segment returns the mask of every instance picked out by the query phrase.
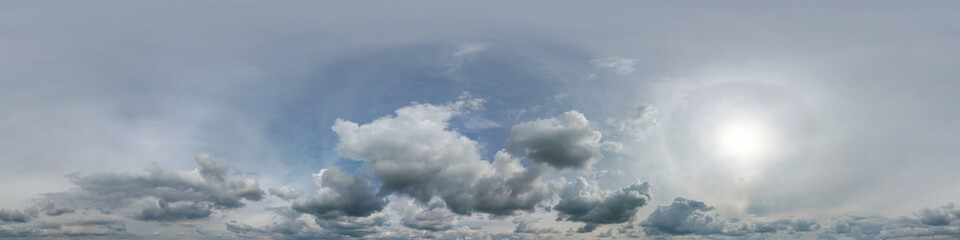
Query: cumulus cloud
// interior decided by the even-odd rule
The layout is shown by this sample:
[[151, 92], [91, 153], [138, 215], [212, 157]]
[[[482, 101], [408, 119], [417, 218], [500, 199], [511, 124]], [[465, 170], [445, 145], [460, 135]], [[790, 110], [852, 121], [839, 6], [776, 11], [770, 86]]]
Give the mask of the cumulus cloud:
[[243, 235], [272, 235], [274, 234], [282, 236], [297, 237], [303, 237], [316, 236], [320, 235], [318, 231], [308, 231], [309, 227], [304, 221], [290, 220], [288, 219], [280, 222], [276, 222], [266, 226], [256, 227], [246, 224], [233, 221], [226, 223], [226, 229], [231, 232]]
[[723, 226], [719, 219], [715, 216], [709, 214], [715, 209], [702, 202], [680, 198], [675, 198], [671, 205], [665, 206], [660, 206], [649, 215], [646, 220], [641, 223], [647, 233], [652, 235], [660, 233], [673, 234], [689, 234], [693, 233], [700, 234], [708, 234], [721, 233]]
[[37, 217], [42, 213], [47, 216], [58, 216], [70, 213], [74, 213], [75, 209], [59, 207], [52, 202], [43, 202], [21, 210], [17, 209], [0, 209], [0, 222], [28, 222]]
[[269, 189], [269, 193], [282, 199], [287, 200], [293, 200], [299, 198], [303, 196], [303, 193], [299, 191], [288, 185], [287, 185], [276, 188], [273, 188]]
[[850, 213], [831, 217], [833, 224], [824, 231], [831, 235], [858, 239], [876, 239], [909, 238], [925, 237], [930, 238], [953, 238], [960, 237], [960, 225], [952, 221], [949, 223], [945, 224], [935, 211], [944, 209], [951, 210], [951, 204], [940, 208], [920, 210], [915, 218], [907, 217], [902, 217], [890, 218], [881, 216], [869, 215], [863, 215]]
[[479, 143], [449, 129], [449, 119], [480, 108], [484, 100], [464, 96], [455, 102], [443, 105], [416, 104], [398, 109], [395, 116], [387, 116], [363, 125], [338, 119], [332, 128], [341, 137], [336, 149], [342, 156], [366, 162], [375, 177], [381, 182], [380, 195], [398, 194], [411, 197], [423, 204], [429, 203], [434, 197], [440, 197], [451, 211], [458, 214], [469, 214], [476, 211], [498, 215], [510, 215], [519, 210], [532, 210], [535, 205], [551, 196], [551, 186], [541, 180], [542, 167], [536, 165], [526, 168], [519, 164], [520, 160], [504, 152], [497, 153], [492, 164], [481, 158]]
[[523, 233], [536, 234], [555, 233], [559, 233], [559, 231], [555, 229], [547, 227], [543, 228], [533, 226], [537, 219], [526, 217], [518, 217], [511, 221], [512, 223], [517, 224], [516, 229], [515, 227], [514, 233]]
[[361, 237], [382, 232], [381, 227], [387, 224], [388, 219], [386, 215], [381, 213], [377, 213], [366, 217], [342, 217], [335, 219], [317, 219], [316, 222], [319, 226], [327, 232], [341, 237], [345, 236], [354, 237]]
[[560, 202], [552, 208], [559, 212], [557, 220], [577, 221], [587, 223], [577, 231], [580, 232], [592, 232], [599, 224], [622, 223], [631, 220], [637, 212], [640, 207], [645, 206], [650, 199], [650, 184], [645, 182], [638, 182], [624, 188], [612, 191], [601, 191], [597, 186], [597, 182], [590, 182], [582, 177], [578, 177], [575, 182], [571, 183], [560, 192]]
[[601, 132], [593, 128], [584, 115], [576, 111], [569, 111], [555, 118], [542, 119], [518, 124], [513, 127], [507, 143], [507, 150], [515, 155], [529, 158], [536, 162], [545, 163], [558, 169], [573, 168], [578, 169], [587, 168], [594, 162], [602, 157], [600, 150]]
[[447, 105], [416, 104], [396, 110], [396, 117], [387, 116], [363, 125], [343, 120], [337, 120], [331, 129], [339, 135], [340, 140], [336, 148], [339, 154], [346, 157], [367, 162], [378, 179], [382, 182], [381, 191], [387, 194], [394, 193], [408, 195], [422, 202], [427, 202], [434, 196], [439, 195], [445, 198], [454, 198], [480, 177], [489, 166], [481, 158], [476, 142], [456, 132], [447, 130], [448, 122], [451, 118], [468, 110], [478, 108], [482, 100], [474, 99], [467, 101], [460, 101]]
[[442, 201], [435, 201], [423, 206], [414, 201], [406, 200], [401, 202], [397, 205], [401, 214], [401, 224], [412, 229], [436, 231], [441, 231], [453, 229], [457, 223], [458, 215], [448, 210]]
[[[660, 206], [644, 220], [638, 224], [631, 223], [622, 226], [617, 233], [631, 237], [691, 235], [699, 235], [730, 239], [751, 238], [786, 238], [789, 234], [793, 238], [844, 239], [881, 239], [926, 237], [939, 238], [960, 236], [960, 223], [950, 219], [955, 210], [952, 204], [937, 208], [929, 208], [918, 211], [914, 217], [902, 217], [890, 218], [881, 216], [856, 214], [851, 213], [833, 216], [829, 224], [823, 225], [811, 219], [787, 217], [762, 217], [750, 216], [739, 218], [724, 219], [714, 212], [714, 208], [702, 202], [683, 198], [676, 198], [671, 205]], [[640, 227], [643, 234], [639, 234]]]
[[614, 71], [619, 74], [624, 75], [628, 75], [635, 71], [634, 66], [637, 61], [637, 59], [617, 57], [608, 57], [606, 58], [590, 60], [592, 64], [597, 67], [609, 69]]
[[7, 222], [29, 222], [33, 217], [21, 210], [16, 210], [0, 209], [0, 221]]
[[891, 222], [889, 218], [877, 216], [866, 216], [851, 214], [832, 216], [833, 223], [825, 232], [858, 239], [877, 239], [883, 229]]
[[532, 211], [536, 205], [552, 197], [555, 191], [560, 186], [561, 182], [546, 182], [541, 179], [545, 167], [539, 164], [524, 168], [518, 158], [512, 156], [504, 151], [500, 151], [494, 156], [493, 171], [477, 181], [468, 200], [471, 206], [478, 211], [498, 215], [511, 215], [518, 210]]
[[384, 197], [377, 195], [377, 187], [361, 176], [345, 174], [337, 168], [331, 168], [325, 169], [314, 175], [315, 181], [320, 188], [314, 197], [308, 198], [300, 198], [295, 201], [292, 206], [293, 209], [302, 213], [310, 214], [323, 219], [333, 219], [345, 216], [359, 217], [366, 216], [382, 210], [388, 202]]
[[954, 204], [950, 203], [950, 204], [941, 207], [935, 208], [926, 208], [919, 211], [914, 214], [921, 222], [928, 225], [939, 226], [950, 225], [954, 221], [960, 219], [960, 208], [955, 208]]
[[204, 202], [194, 202], [190, 203], [186, 202], [181, 202], [169, 203], [160, 199], [155, 206], [144, 208], [141, 213], [135, 215], [135, 219], [146, 221], [171, 221], [197, 219], [205, 218], [211, 215], [213, 210], [212, 203]]
[[[256, 180], [248, 179], [237, 181], [229, 181], [226, 176], [228, 168], [205, 155], [200, 155], [196, 161], [200, 168], [194, 171], [171, 171], [157, 168], [135, 173], [101, 173], [83, 176], [71, 174], [70, 179], [78, 188], [70, 191], [45, 194], [43, 200], [49, 203], [42, 210], [50, 216], [71, 212], [73, 208], [96, 209], [107, 212], [132, 206], [143, 208], [134, 218], [146, 221], [173, 221], [204, 218], [219, 210], [244, 207], [242, 200], [259, 201], [264, 194]], [[57, 209], [54, 204], [67, 207]]]
[[730, 236], [745, 236], [753, 234], [764, 234], [810, 232], [820, 230], [821, 225], [812, 219], [798, 218], [759, 217], [735, 218], [728, 220], [721, 218], [718, 214], [713, 212], [714, 208], [702, 202], [683, 198], [676, 198], [670, 205], [660, 206], [651, 213], [640, 225], [648, 236], [665, 235], [707, 235]]
[[388, 219], [386, 215], [381, 213], [377, 213], [364, 217], [339, 216], [331, 219], [315, 218], [313, 222], [309, 222], [299, 218], [284, 218], [277, 222], [261, 227], [256, 227], [246, 224], [233, 221], [226, 223], [226, 229], [231, 232], [244, 236], [257, 237], [265, 237], [279, 239], [328, 239], [361, 238], [380, 233], [382, 232], [382, 227], [386, 225]]

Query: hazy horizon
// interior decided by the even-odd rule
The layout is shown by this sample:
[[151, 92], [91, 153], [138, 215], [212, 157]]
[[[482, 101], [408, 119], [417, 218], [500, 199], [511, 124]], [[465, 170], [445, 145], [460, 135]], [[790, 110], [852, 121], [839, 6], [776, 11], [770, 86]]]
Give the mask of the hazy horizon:
[[949, 1], [794, 2], [734, 1], [604, 2], [502, 1], [466, 2], [416, 1], [378, 2], [291, 1], [5, 1], [0, 8], [0, 238], [125, 239], [399, 239], [422, 238], [457, 239], [867, 239], [960, 237], [960, 131], [960, 43], [960, 3]]

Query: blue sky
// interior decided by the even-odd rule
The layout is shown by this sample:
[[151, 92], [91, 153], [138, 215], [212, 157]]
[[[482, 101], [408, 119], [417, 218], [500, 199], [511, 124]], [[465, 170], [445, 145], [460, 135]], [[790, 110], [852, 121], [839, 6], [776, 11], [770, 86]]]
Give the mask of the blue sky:
[[582, 3], [541, 1], [464, 3], [420, 1], [398, 2], [236, 2], [14, 1], [0, 3], [0, 164], [0, 237], [127, 238], [483, 238], [510, 239], [681, 238], [760, 239], [765, 238], [870, 239], [904, 237], [957, 237], [960, 231], [957, 152], [960, 113], [954, 105], [960, 59], [958, 5], [950, 1], [769, 3], [756, 1], [608, 2]]

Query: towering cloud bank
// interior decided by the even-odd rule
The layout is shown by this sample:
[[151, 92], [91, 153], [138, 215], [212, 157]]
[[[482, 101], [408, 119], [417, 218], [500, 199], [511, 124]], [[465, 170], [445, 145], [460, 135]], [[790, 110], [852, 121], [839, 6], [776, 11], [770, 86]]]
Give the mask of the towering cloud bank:
[[[496, 215], [513, 215], [518, 211], [532, 211], [537, 205], [554, 196], [564, 183], [557, 181], [544, 181], [541, 176], [551, 167], [555, 169], [586, 169], [601, 157], [601, 132], [593, 127], [583, 114], [575, 111], [566, 112], [557, 117], [521, 123], [513, 127], [505, 149], [497, 152], [492, 163], [481, 158], [479, 143], [451, 129], [449, 122], [453, 117], [481, 108], [482, 99], [462, 98], [458, 101], [444, 105], [416, 104], [398, 109], [395, 116], [386, 116], [365, 125], [339, 119], [332, 128], [341, 138], [336, 150], [343, 156], [365, 162], [374, 176], [382, 183], [378, 196], [394, 194], [412, 197], [419, 208], [411, 206], [404, 209], [404, 225], [415, 229], [442, 230], [452, 228], [449, 224], [436, 220], [452, 218], [439, 211], [440, 205], [457, 214], [486, 213]], [[601, 224], [626, 222], [650, 199], [648, 183], [639, 183], [614, 191], [604, 192], [580, 178], [564, 190], [557, 208], [563, 219], [587, 223], [592, 227]], [[306, 212], [304, 208], [305, 200], [298, 200], [293, 208]], [[521, 158], [528, 158], [533, 164], [524, 168]], [[373, 211], [365, 211], [350, 216], [365, 216]], [[323, 216], [325, 211], [313, 214]], [[372, 194], [373, 189], [365, 189]]]

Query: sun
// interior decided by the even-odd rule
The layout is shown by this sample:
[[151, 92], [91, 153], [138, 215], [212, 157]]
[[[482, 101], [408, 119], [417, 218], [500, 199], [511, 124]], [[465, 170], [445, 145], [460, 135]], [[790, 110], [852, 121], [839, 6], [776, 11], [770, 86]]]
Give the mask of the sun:
[[719, 156], [723, 158], [739, 161], [754, 161], [762, 159], [770, 150], [771, 145], [774, 140], [774, 131], [765, 123], [756, 119], [748, 118], [739, 118], [726, 121], [716, 126], [714, 137], [714, 145]]

